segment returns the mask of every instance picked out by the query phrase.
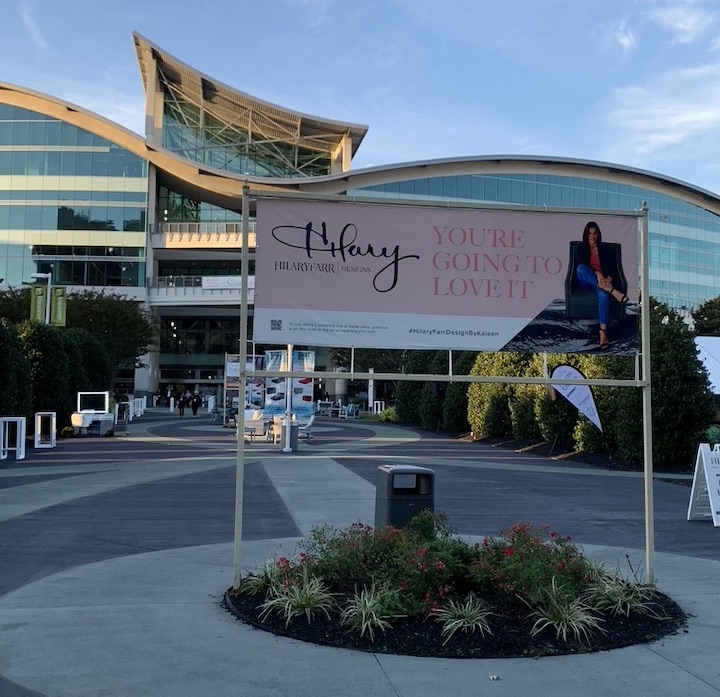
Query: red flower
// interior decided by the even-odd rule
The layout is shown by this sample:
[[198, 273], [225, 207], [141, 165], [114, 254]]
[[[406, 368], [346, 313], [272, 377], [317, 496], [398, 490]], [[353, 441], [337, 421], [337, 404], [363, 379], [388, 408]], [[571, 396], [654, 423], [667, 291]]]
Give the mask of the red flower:
[[506, 556], [510, 556], [514, 554], [514, 550], [512, 547], [508, 547], [503, 551], [503, 555]]

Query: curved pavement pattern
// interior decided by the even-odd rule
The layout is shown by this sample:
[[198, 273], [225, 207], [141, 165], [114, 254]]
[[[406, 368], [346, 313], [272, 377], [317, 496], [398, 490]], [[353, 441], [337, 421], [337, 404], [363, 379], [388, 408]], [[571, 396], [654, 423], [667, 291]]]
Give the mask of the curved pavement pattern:
[[[588, 655], [532, 659], [446, 660], [370, 654], [316, 646], [273, 636], [244, 625], [221, 608], [221, 596], [231, 582], [236, 447], [233, 432], [211, 425], [209, 417], [193, 419], [151, 410], [131, 425], [128, 437], [62, 440], [54, 450], [29, 451], [26, 461], [0, 461], [0, 696], [144, 697], [358, 695], [400, 697], [502, 695], [720, 695], [720, 671], [717, 648], [720, 626], [720, 532], [710, 524], [685, 521], [690, 488], [668, 481], [655, 481], [656, 576], [659, 589], [674, 597], [691, 616], [688, 631], [653, 644]], [[625, 568], [643, 569], [643, 477], [547, 460], [376, 423], [320, 420], [311, 443], [301, 442], [299, 453], [283, 454], [278, 446], [259, 442], [246, 447], [242, 567], [254, 568], [276, 553], [292, 553], [297, 540], [315, 525], [374, 521], [375, 476], [379, 464], [420, 464], [436, 471], [435, 505], [463, 535], [491, 534], [522, 519], [546, 524], [577, 541], [588, 554]]]

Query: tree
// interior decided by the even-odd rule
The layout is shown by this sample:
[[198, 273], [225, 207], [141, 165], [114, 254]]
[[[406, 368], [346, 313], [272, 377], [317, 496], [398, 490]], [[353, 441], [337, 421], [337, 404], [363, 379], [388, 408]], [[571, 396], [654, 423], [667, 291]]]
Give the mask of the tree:
[[695, 326], [695, 331], [697, 335], [704, 336], [720, 336], [720, 296], [705, 302], [697, 309], [691, 313]]
[[[398, 422], [406, 424], [421, 424], [420, 410], [421, 397], [424, 383], [413, 381], [400, 381], [397, 386], [396, 395], [396, 411]], [[402, 371], [409, 374], [430, 373], [430, 364], [436, 352], [429, 350], [415, 350], [407, 352]]]
[[108, 352], [102, 343], [85, 329], [77, 328], [70, 328], [66, 333], [74, 338], [80, 352], [80, 360], [86, 374], [87, 382], [87, 389], [91, 391], [103, 391], [110, 390], [112, 386], [112, 372]]
[[[468, 389], [468, 421], [472, 432], [479, 438], [492, 438], [512, 435], [512, 423], [510, 406], [515, 390], [515, 385], [507, 383], [488, 383], [472, 383]], [[498, 376], [517, 377], [525, 374], [530, 359], [528, 355], [508, 352], [488, 352], [478, 354], [470, 374], [481, 376]]]
[[98, 339], [107, 351], [112, 371], [111, 385], [119, 370], [142, 367], [141, 357], [151, 349], [155, 340], [155, 333], [150, 311], [137, 302], [130, 300], [125, 296], [112, 292], [83, 291], [69, 294], [67, 301], [67, 326], [73, 328], [82, 328]]
[[707, 370], [698, 356], [693, 333], [680, 315], [664, 304], [651, 299], [651, 352], [653, 439], [654, 461], [659, 465], [692, 465], [695, 451], [715, 413], [713, 397], [710, 389]]
[[32, 402], [31, 409], [33, 413], [40, 411], [57, 411], [59, 427], [69, 423], [70, 414], [74, 409], [73, 400], [69, 390], [69, 363], [59, 329], [27, 320], [17, 326], [18, 335], [23, 347], [23, 352], [30, 365], [30, 384], [32, 392]]
[[[468, 421], [467, 396], [469, 383], [463, 382], [449, 382], [446, 387], [442, 409], [442, 429], [452, 433], [467, 433], [470, 429]], [[453, 353], [453, 375], [468, 375], [475, 361], [476, 353], [472, 351], [462, 351]]]
[[15, 326], [3, 318], [0, 322], [0, 373], [3, 377], [3, 388], [0, 392], [0, 415], [29, 417], [31, 413], [31, 394], [27, 387], [31, 383], [30, 374], [30, 366], [23, 353], [23, 347], [17, 335]]
[[24, 288], [11, 288], [0, 290], [0, 317], [8, 321], [13, 324], [19, 324], [30, 317], [30, 289], [26, 287]]
[[[113, 292], [82, 291], [68, 294], [66, 324], [68, 329], [84, 329], [102, 344], [109, 360], [111, 372], [106, 389], [113, 384], [119, 370], [142, 367], [141, 357], [151, 349], [155, 340], [155, 331], [150, 310], [123, 295]], [[16, 325], [26, 321], [30, 313], [30, 290], [11, 288], [0, 292], [0, 315]]]

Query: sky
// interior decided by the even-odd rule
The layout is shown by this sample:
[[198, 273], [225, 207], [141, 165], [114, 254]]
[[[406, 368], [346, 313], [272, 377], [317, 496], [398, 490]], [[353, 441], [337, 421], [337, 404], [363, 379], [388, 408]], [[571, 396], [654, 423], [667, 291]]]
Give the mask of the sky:
[[720, 193], [720, 4], [719, 0], [389, 0], [202, 0], [0, 0], [0, 80], [56, 96], [104, 116], [143, 134], [144, 95], [131, 36], [133, 30], [204, 74], [253, 96], [309, 115], [370, 126], [353, 163], [353, 169], [413, 161], [488, 155], [539, 155], [605, 161], [656, 172]]

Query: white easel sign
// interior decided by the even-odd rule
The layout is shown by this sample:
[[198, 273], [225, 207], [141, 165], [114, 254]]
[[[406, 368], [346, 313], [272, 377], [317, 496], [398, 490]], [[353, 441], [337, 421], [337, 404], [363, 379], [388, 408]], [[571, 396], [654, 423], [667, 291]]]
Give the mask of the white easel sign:
[[707, 520], [711, 518], [715, 527], [720, 527], [720, 445], [716, 445], [711, 451], [709, 444], [700, 444], [697, 455], [687, 519], [692, 520]]

